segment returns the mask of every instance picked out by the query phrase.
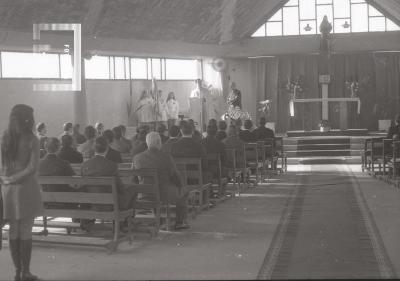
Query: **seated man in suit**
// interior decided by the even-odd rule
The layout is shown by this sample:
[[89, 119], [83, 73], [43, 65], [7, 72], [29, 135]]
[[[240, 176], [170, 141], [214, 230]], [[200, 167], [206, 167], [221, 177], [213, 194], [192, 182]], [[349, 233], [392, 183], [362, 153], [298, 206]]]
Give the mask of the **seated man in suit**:
[[[56, 138], [48, 138], [45, 144], [45, 148], [47, 152], [44, 158], [40, 160], [39, 164], [38, 173], [41, 176], [71, 176], [76, 175], [68, 162], [58, 157], [56, 154], [60, 147], [60, 141]], [[66, 184], [67, 185], [54, 185], [56, 186], [48, 185], [42, 185], [43, 191], [52, 192], [72, 192], [76, 190], [73, 188]], [[51, 204], [45, 204], [45, 208], [72, 208], [76, 207], [76, 204], [66, 203], [53, 203]], [[62, 137], [71, 137], [66, 135]]]
[[121, 133], [121, 142], [125, 144], [126, 145], [128, 149], [127, 148], [127, 152], [130, 152], [132, 147], [132, 143], [131, 140], [127, 139], [126, 136], [126, 126], [122, 125], [119, 126]]
[[259, 121], [259, 127], [258, 127], [252, 132], [256, 141], [259, 141], [264, 140], [268, 138], [274, 138], [274, 134], [273, 130], [270, 129], [265, 127], [266, 121], [265, 117], [261, 117]]
[[168, 136], [165, 135], [165, 133], [167, 129], [166, 125], [162, 123], [157, 126], [157, 131], [160, 135], [160, 137], [163, 145], [168, 139]]
[[[236, 150], [236, 167], [239, 168], [243, 168], [245, 164], [244, 157], [244, 150], [245, 142], [242, 141], [238, 136], [238, 129], [235, 125], [230, 125], [228, 129], [228, 135], [226, 139], [222, 142], [224, 143], [226, 148], [231, 148]], [[232, 159], [228, 158], [227, 159], [227, 164], [228, 168], [233, 166]]]
[[182, 137], [176, 142], [172, 146], [171, 150], [171, 154], [173, 158], [202, 158], [203, 183], [207, 183], [211, 181], [211, 175], [208, 171], [206, 156], [206, 151], [200, 141], [193, 138], [193, 128], [188, 121], [183, 121], [180, 123], [181, 129], [181, 133]]
[[[81, 171], [82, 176], [95, 177], [116, 177], [117, 181], [117, 185], [119, 206], [121, 210], [131, 208], [136, 195], [131, 188], [125, 189], [119, 178], [118, 169], [117, 163], [107, 159], [106, 156], [109, 148], [109, 144], [106, 138], [104, 136], [100, 137], [96, 137], [94, 146], [95, 150], [95, 154], [94, 157], [86, 161], [82, 164]], [[110, 190], [105, 190], [101, 187], [91, 186], [87, 186], [85, 187], [88, 192], [110, 192]], [[110, 211], [111, 207], [103, 206], [105, 205], [99, 206], [93, 205], [92, 208], [96, 210], [103, 211]]]
[[106, 159], [110, 160], [116, 163], [122, 163], [122, 159], [121, 155], [119, 151], [113, 149], [110, 145], [113, 141], [114, 139], [114, 135], [112, 131], [110, 130], [105, 130], [103, 133], [103, 135], [107, 140], [109, 144], [109, 146], [105, 158], [106, 156]]
[[[198, 141], [193, 138], [193, 128], [188, 121], [183, 121], [180, 123], [181, 127], [181, 131], [182, 137], [172, 145], [171, 150], [171, 155], [175, 158], [179, 157], [182, 158], [199, 158], [206, 159], [206, 153], [205, 149], [200, 142], [200, 140]], [[205, 164], [203, 167], [207, 166]]]
[[227, 128], [227, 123], [224, 121], [222, 120], [218, 122], [218, 130], [216, 136], [217, 139], [221, 141], [223, 141], [227, 136], [226, 130]]
[[255, 137], [251, 131], [251, 130], [253, 126], [252, 121], [248, 119], [249, 120], [245, 120], [244, 124], [244, 128], [246, 129], [240, 131], [239, 136], [239, 138], [243, 141], [247, 143], [254, 142], [256, 141]]
[[146, 135], [146, 141], [148, 148], [147, 150], [136, 155], [133, 159], [133, 165], [134, 169], [140, 169], [147, 168], [156, 169], [158, 174], [160, 187], [160, 197], [163, 203], [176, 203], [176, 222], [175, 229], [181, 229], [190, 228], [186, 220], [187, 214], [187, 198], [188, 194], [184, 189], [181, 182], [179, 173], [171, 156], [161, 151], [161, 138], [157, 132], [152, 132]]
[[200, 142], [202, 138], [202, 134], [196, 129], [195, 124], [193, 119], [190, 119], [187, 121], [192, 128], [192, 138], [197, 141]]
[[399, 140], [400, 138], [400, 116], [398, 113], [395, 118], [395, 123], [396, 125], [390, 127], [387, 134], [387, 139], [394, 139]]
[[[208, 125], [207, 128], [207, 137], [203, 139], [202, 139], [201, 143], [206, 150], [207, 155], [208, 154], [213, 154], [215, 153], [220, 155], [222, 173], [221, 177], [226, 175], [225, 163], [226, 158], [225, 145], [220, 141], [216, 139], [217, 127], [214, 125]], [[208, 167], [208, 171], [212, 172], [213, 179], [217, 178], [221, 175], [217, 172], [217, 167], [215, 166], [209, 165]]]
[[96, 135], [96, 131], [94, 127], [89, 125], [85, 128], [84, 132], [85, 138], [86, 136], [86, 141], [77, 147], [77, 151], [81, 153], [84, 159], [85, 160], [89, 159], [94, 156], [94, 146]]
[[135, 136], [132, 142], [132, 147], [131, 154], [132, 158], [136, 155], [146, 150], [147, 149], [146, 138], [146, 137], [148, 130], [146, 127], [140, 127], [142, 128], [138, 128], [138, 132]]
[[63, 137], [62, 135], [61, 141], [62, 145], [60, 150], [57, 154], [58, 157], [70, 163], [82, 163], [83, 161], [83, 155], [72, 148], [73, 141], [72, 137], [68, 135], [64, 135]]
[[114, 138], [110, 146], [113, 149], [121, 153], [128, 153], [130, 150], [130, 145], [127, 144], [122, 138], [122, 134], [121, 127], [117, 126], [119, 127], [114, 127], [112, 130]]
[[85, 136], [84, 135], [80, 133], [80, 124], [75, 124], [73, 127], [73, 132], [72, 136], [75, 144], [79, 145], [85, 142], [86, 140]]
[[174, 125], [171, 125], [169, 129], [169, 138], [162, 146], [162, 151], [166, 153], [170, 154], [171, 152], [172, 145], [178, 141], [179, 139], [180, 130], [178, 126]]

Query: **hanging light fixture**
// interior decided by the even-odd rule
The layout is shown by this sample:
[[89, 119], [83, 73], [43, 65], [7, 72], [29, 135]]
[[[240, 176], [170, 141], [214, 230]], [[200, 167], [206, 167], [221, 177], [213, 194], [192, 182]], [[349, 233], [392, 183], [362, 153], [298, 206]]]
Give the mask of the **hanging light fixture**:
[[304, 30], [308, 32], [312, 30], [312, 28], [309, 24], [308, 22], [307, 24], [304, 28]]
[[343, 28], [345, 28], [346, 29], [350, 27], [350, 25], [347, 21], [347, 19], [343, 25], [342, 24]]

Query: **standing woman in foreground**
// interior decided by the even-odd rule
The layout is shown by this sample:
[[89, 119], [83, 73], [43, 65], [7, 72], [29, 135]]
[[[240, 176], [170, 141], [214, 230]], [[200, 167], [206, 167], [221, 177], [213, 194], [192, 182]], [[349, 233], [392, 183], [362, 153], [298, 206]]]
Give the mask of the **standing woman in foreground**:
[[34, 122], [33, 109], [27, 105], [19, 104], [13, 107], [10, 115], [8, 129], [4, 132], [1, 145], [2, 163], [3, 170], [1, 175], [4, 218], [9, 221], [10, 226], [9, 231], [9, 247], [11, 252], [11, 256], [16, 269], [15, 280], [37, 280], [37, 277], [30, 273], [30, 264], [32, 248], [32, 228], [35, 217], [42, 215], [42, 204], [40, 188], [36, 178], [36, 174], [39, 158], [39, 142], [33, 131]]

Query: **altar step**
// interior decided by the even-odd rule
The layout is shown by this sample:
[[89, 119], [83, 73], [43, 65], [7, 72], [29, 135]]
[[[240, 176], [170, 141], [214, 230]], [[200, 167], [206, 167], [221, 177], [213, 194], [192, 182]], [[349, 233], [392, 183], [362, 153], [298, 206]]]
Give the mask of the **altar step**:
[[319, 157], [348, 157], [353, 156], [358, 157], [360, 156], [364, 146], [364, 137], [333, 136], [315, 136], [313, 137], [298, 137], [284, 138], [283, 140], [284, 150], [288, 158], [296, 158]]
[[288, 158], [288, 165], [315, 165], [336, 164], [357, 164], [361, 165], [361, 158], [360, 156], [356, 156], [328, 157], [321, 157], [315, 156], [317, 157], [296, 157]]

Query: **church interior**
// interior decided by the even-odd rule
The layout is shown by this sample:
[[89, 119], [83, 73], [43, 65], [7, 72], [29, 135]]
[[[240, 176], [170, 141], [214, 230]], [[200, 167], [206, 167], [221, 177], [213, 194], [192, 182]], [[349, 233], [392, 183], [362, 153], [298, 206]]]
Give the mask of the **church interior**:
[[400, 277], [400, 204], [400, 96], [400, 0], [4, 0], [0, 0], [0, 129], [1, 133], [0, 210], [0, 280], [156, 280], [395, 279]]

